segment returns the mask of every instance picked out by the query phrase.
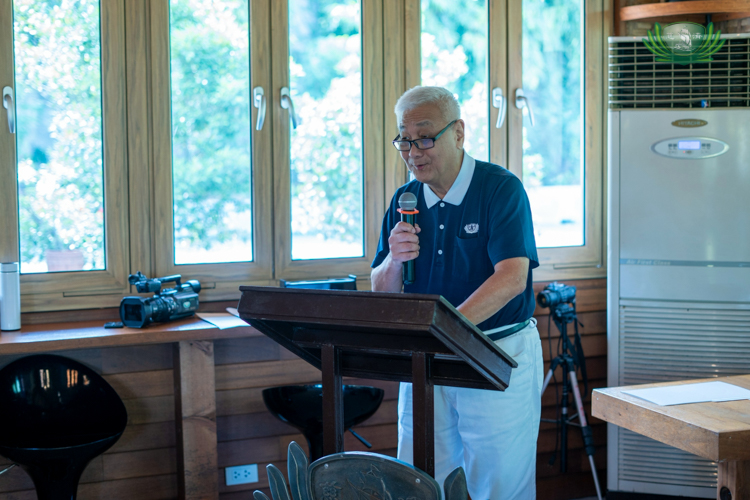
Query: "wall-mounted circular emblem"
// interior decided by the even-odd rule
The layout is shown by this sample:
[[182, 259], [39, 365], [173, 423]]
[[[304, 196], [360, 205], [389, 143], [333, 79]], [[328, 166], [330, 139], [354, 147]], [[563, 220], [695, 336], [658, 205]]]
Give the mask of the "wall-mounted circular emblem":
[[681, 119], [672, 122], [672, 125], [678, 127], [688, 128], [701, 127], [707, 125], [708, 123], [707, 121], [699, 119]]

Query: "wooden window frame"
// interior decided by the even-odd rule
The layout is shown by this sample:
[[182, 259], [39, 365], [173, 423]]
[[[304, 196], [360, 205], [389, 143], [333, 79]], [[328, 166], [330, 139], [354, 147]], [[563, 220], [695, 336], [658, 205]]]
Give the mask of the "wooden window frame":
[[[29, 274], [21, 275], [22, 311], [34, 311], [102, 307], [115, 305], [130, 288], [127, 281], [129, 262], [129, 228], [127, 168], [127, 143], [125, 75], [125, 11], [124, 0], [114, 0], [100, 3], [101, 62], [103, 150], [105, 207], [105, 236], [106, 270]], [[19, 260], [19, 223], [17, 182], [2, 182], [0, 186], [0, 231], [3, 236], [0, 240], [0, 256], [4, 262]], [[12, 0], [0, 0], [0, 25], [11, 29], [0, 29], [0, 81], [3, 86], [10, 84], [15, 90], [13, 44], [13, 11]], [[3, 121], [0, 137], [0, 179], [17, 179], [16, 138], [7, 132], [7, 122]]]
[[[584, 88], [584, 149], [585, 245], [578, 247], [538, 248], [540, 267], [534, 270], [534, 281], [549, 281], [559, 279], [601, 278], [606, 276], [606, 235], [605, 220], [606, 152], [606, 104], [605, 99], [606, 37], [612, 25], [608, 20], [609, 0], [582, 0], [584, 4], [585, 39]], [[498, 110], [489, 106], [491, 162], [505, 166], [522, 180], [522, 110], [515, 109], [511, 97], [514, 89], [522, 87], [521, 51], [512, 49], [522, 44], [521, 0], [488, 0], [490, 25], [489, 34], [489, 89], [500, 87], [506, 98], [507, 116], [501, 129], [495, 129]], [[421, 52], [419, 36], [421, 32], [420, 15], [420, 0], [405, 0], [403, 13], [405, 38], [403, 42], [404, 57], [408, 74], [405, 79], [404, 90], [420, 84]], [[395, 16], [391, 16], [392, 22], [396, 26]], [[395, 103], [393, 96], [389, 99]]]
[[[271, 145], [274, 101], [270, 79], [270, 0], [254, 0], [249, 2], [251, 87], [262, 86], [267, 99], [267, 113], [264, 128], [259, 132], [252, 126], [253, 251], [254, 261], [247, 262], [174, 265], [174, 250], [172, 171], [169, 16], [169, 6], [167, 0], [150, 1], [152, 121], [154, 175], [153, 260], [156, 275], [181, 274], [189, 279], [197, 279], [202, 283], [201, 300], [207, 301], [239, 298], [239, 285], [273, 285], [273, 263], [271, 242], [273, 238], [272, 217], [273, 198], [271, 165], [273, 161]], [[252, 124], [257, 120], [258, 110], [252, 106]]]
[[282, 87], [289, 87], [288, 10], [286, 1], [274, 1], [272, 9], [272, 32], [278, 35], [272, 42], [274, 64], [272, 69], [273, 95], [270, 99], [273, 104], [274, 142], [275, 252], [275, 278], [288, 280], [346, 276], [350, 274], [361, 276], [364, 282], [369, 279], [370, 265], [375, 256], [384, 212], [383, 186], [384, 182], [382, 166], [384, 162], [382, 145], [385, 141], [383, 122], [383, 0], [361, 0], [362, 81], [363, 131], [363, 161], [364, 257], [353, 258], [291, 260], [291, 235], [290, 151], [289, 112], [279, 106], [279, 92]]

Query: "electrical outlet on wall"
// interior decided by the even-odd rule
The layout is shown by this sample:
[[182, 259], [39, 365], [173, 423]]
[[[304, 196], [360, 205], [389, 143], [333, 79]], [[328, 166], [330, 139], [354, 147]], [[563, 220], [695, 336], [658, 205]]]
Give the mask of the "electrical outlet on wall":
[[225, 471], [226, 485], [228, 486], [258, 482], [258, 468], [257, 464], [251, 464], [247, 465], [243, 465], [230, 467], [226, 467]]

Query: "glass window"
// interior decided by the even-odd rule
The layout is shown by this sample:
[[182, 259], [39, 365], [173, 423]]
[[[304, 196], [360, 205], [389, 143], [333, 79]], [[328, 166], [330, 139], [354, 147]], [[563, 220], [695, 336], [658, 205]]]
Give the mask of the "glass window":
[[291, 227], [293, 260], [329, 258], [360, 257], [364, 255], [363, 185], [363, 145], [361, 7], [359, 0], [320, 0], [315, 2], [291, 0], [289, 6], [289, 55], [291, 94], [298, 120], [291, 134]]
[[245, 262], [253, 260], [252, 234], [251, 93], [250, 77], [249, 10], [248, 0], [170, 0], [170, 39], [174, 249], [174, 264]]
[[421, 0], [421, 80], [423, 85], [445, 87], [454, 93], [461, 107], [461, 116], [466, 125], [465, 150], [475, 159], [489, 161], [489, 128], [488, 76], [489, 25], [487, 0]]
[[529, 113], [524, 112], [523, 141], [523, 181], [530, 199], [538, 247], [584, 246], [584, 185], [582, 64], [583, 58], [583, 31], [582, 2], [566, 0], [523, 0], [523, 90], [531, 105], [536, 123], [531, 126]]
[[83, 0], [68, 3], [64, 9], [55, 1], [18, 0], [13, 2], [17, 129], [18, 187], [21, 265], [21, 273], [30, 273], [105, 269], [104, 188], [102, 137], [102, 99], [99, 1]]

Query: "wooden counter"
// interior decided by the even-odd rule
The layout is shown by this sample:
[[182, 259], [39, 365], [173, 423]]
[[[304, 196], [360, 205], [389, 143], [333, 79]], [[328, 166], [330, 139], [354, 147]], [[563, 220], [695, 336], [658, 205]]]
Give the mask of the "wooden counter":
[[64, 323], [24, 325], [20, 331], [1, 331], [0, 336], [0, 355], [23, 354], [64, 350], [171, 343], [195, 340], [209, 340], [263, 336], [251, 326], [221, 330], [210, 323], [195, 317], [176, 321], [151, 325], [142, 329], [131, 328], [107, 329], [103, 327], [104, 321], [62, 322]]
[[179, 497], [188, 499], [207, 498], [218, 498], [218, 458], [216, 416], [214, 340], [263, 336], [251, 326], [222, 329], [198, 318], [194, 317], [177, 321], [150, 325], [144, 329], [126, 328], [104, 329], [102, 321], [67, 322], [23, 326], [20, 331], [0, 333], [0, 355], [20, 355], [47, 352], [161, 344], [173, 344], [173, 360], [177, 487]]

